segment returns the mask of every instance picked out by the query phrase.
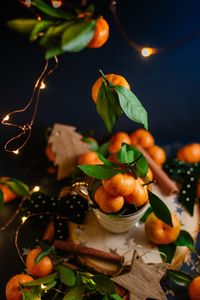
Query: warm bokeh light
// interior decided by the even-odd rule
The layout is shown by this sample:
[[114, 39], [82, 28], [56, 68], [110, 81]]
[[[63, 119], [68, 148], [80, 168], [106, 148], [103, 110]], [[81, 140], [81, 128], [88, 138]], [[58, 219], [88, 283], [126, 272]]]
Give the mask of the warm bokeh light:
[[24, 223], [27, 219], [26, 215], [25, 217], [24, 215], [21, 219], [22, 223]]
[[8, 116], [10, 115], [6, 115], [3, 120], [3, 122], [8, 121], [10, 117]]
[[63, 2], [62, 0], [52, 0], [51, 2], [53, 7], [56, 8], [60, 8], [62, 6]]
[[20, 154], [19, 153], [19, 150], [18, 149], [13, 151], [12, 152], [16, 155]]
[[40, 89], [45, 89], [46, 87], [45, 83], [42, 81], [40, 87]]
[[35, 186], [32, 191], [34, 192], [38, 192], [40, 189], [40, 187], [39, 186]]
[[141, 53], [142, 56], [144, 57], [148, 57], [152, 55], [153, 53], [153, 49], [151, 48], [142, 48]]

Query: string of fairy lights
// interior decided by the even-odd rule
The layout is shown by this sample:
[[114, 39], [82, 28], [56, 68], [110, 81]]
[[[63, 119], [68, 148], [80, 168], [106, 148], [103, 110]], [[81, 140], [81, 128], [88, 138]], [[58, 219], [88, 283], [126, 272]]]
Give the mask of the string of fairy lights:
[[[40, 99], [41, 90], [45, 88], [45, 81], [50, 74], [56, 69], [58, 64], [58, 60], [56, 56], [53, 59], [54, 63], [54, 67], [49, 67], [49, 61], [47, 61], [45, 66], [42, 72], [38, 78], [34, 86], [31, 98], [30, 99], [25, 107], [21, 109], [18, 109], [8, 113], [1, 122], [2, 125], [15, 127], [15, 128], [19, 129], [19, 133], [7, 141], [4, 147], [6, 151], [18, 155], [20, 151], [28, 142], [30, 138], [38, 107]], [[117, 0], [110, 0], [110, 9], [115, 23], [118, 29], [126, 43], [143, 57], [146, 58], [159, 53], [164, 52], [181, 45], [191, 40], [200, 36], [200, 31], [196, 32], [181, 39], [175, 41], [163, 46], [157, 48], [148, 46], [145, 47], [139, 44], [130, 38], [123, 26], [119, 18], [117, 11]], [[11, 119], [15, 114], [28, 112], [26, 111], [32, 107], [33, 105], [33, 113], [30, 122], [22, 125], [12, 122]], [[63, 0], [50, 0], [52, 7], [56, 9], [61, 7], [65, 4]], [[32, 0], [19, 0], [19, 2], [28, 8], [32, 9]], [[88, 0], [80, 0], [82, 6], [88, 5]], [[37, 14], [33, 11], [36, 16], [38, 20], [42, 20], [41, 16]], [[14, 144], [18, 142], [20, 145], [18, 147]], [[19, 143], [20, 139], [22, 139], [22, 143]]]

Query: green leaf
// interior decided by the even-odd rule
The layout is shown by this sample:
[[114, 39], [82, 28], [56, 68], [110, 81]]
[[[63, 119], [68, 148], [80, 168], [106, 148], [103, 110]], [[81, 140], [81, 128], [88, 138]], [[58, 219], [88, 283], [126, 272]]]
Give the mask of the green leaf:
[[115, 294], [111, 295], [111, 298], [115, 300], [123, 300], [123, 298], [121, 298], [118, 294]]
[[190, 234], [186, 231], [185, 230], [181, 230], [181, 231], [176, 241], [175, 242], [176, 245], [179, 246], [184, 246], [188, 247], [193, 253], [195, 251], [195, 247], [194, 240]]
[[141, 154], [140, 153], [140, 157], [137, 158], [139, 158], [136, 163], [136, 172], [137, 176], [142, 177], [144, 177], [142, 178], [146, 177], [148, 170], [148, 163], [145, 157]]
[[5, 185], [11, 190], [18, 196], [22, 196], [21, 197], [28, 195], [30, 191], [28, 186], [26, 184], [19, 180], [14, 178], [9, 178], [8, 180], [6, 179], [5, 181], [1, 182]]
[[41, 299], [41, 294], [42, 292], [40, 287], [33, 287], [33, 288], [26, 290], [28, 289], [22, 289], [22, 300], [41, 300], [42, 298]]
[[84, 296], [84, 290], [83, 286], [76, 286], [70, 290], [64, 297], [63, 300], [82, 300]]
[[87, 143], [89, 146], [90, 150], [95, 151], [97, 151], [99, 147], [97, 142], [94, 140], [88, 137], [84, 137], [83, 140], [83, 142]]
[[135, 95], [129, 90], [125, 87], [121, 86], [114, 86], [114, 88], [119, 98], [120, 105], [123, 111], [127, 116], [130, 119], [135, 122], [143, 124], [146, 129], [148, 129], [148, 118], [147, 113], [145, 109], [142, 105], [141, 103]]
[[153, 208], [149, 207], [144, 214], [140, 219], [140, 222], [145, 223], [149, 215], [152, 211], [152, 209]]
[[29, 282], [23, 283], [23, 287], [39, 286], [42, 284], [47, 285], [56, 280], [58, 276], [58, 273], [56, 272], [54, 273], [53, 273], [50, 275], [36, 279]]
[[67, 20], [71, 20], [73, 17], [74, 16], [65, 11], [59, 10], [61, 9], [56, 9], [52, 7], [47, 4], [42, 0], [34, 0], [33, 2], [32, 0], [32, 5], [36, 7], [42, 12], [51, 17], [63, 19]]
[[120, 171], [119, 169], [108, 166], [102, 165], [78, 165], [78, 168], [82, 170], [85, 174], [91, 177], [98, 179], [108, 179], [119, 173], [120, 173]]
[[92, 4], [87, 7], [86, 8], [84, 11], [84, 12], [88, 12], [92, 14], [93, 14], [95, 10], [95, 6]]
[[102, 154], [97, 151], [96, 153], [99, 158], [104, 164], [104, 165], [112, 167], [116, 167], [116, 165], [110, 161], [105, 158]]
[[180, 271], [167, 269], [166, 272], [167, 277], [169, 278], [177, 284], [183, 286], [187, 287], [193, 279], [190, 275], [184, 272]]
[[58, 269], [60, 280], [61, 282], [66, 285], [72, 287], [70, 286], [74, 286], [76, 281], [76, 277], [75, 272], [74, 272], [68, 268], [62, 265], [60, 265], [59, 264]]
[[118, 117], [119, 103], [118, 99], [115, 93], [112, 92], [109, 86], [108, 86], [102, 81], [101, 87], [100, 87], [97, 99], [96, 106], [97, 111], [100, 116], [103, 120], [108, 132], [111, 132], [114, 125]]
[[105, 276], [101, 275], [96, 275], [92, 277], [92, 280], [95, 282], [96, 286], [100, 293], [102, 293], [104, 295], [111, 295], [116, 293], [116, 290], [114, 282], [109, 278]]
[[[175, 253], [176, 249], [176, 246], [173, 242], [172, 244], [164, 245], [158, 245], [157, 248], [159, 249], [160, 255], [164, 262], [171, 263]], [[165, 255], [161, 254], [164, 253]]]
[[55, 47], [57, 46], [53, 47], [50, 49], [46, 50], [45, 55], [45, 59], [47, 60], [55, 56], [57, 56], [62, 54], [65, 52], [58, 46], [59, 47]]
[[106, 156], [108, 154], [109, 150], [109, 143], [107, 142], [103, 144], [99, 147], [98, 152], [102, 154], [104, 156]]
[[83, 20], [82, 22], [75, 24], [71, 26], [63, 33], [62, 38], [62, 46], [61, 46], [63, 51], [74, 52], [78, 52], [84, 49], [88, 45], [92, 38], [93, 37], [96, 25], [96, 21], [84, 22]]
[[55, 251], [53, 247], [52, 246], [48, 248], [41, 252], [37, 255], [35, 260], [35, 264], [38, 264], [44, 257], [49, 255], [53, 252]]
[[0, 211], [2, 209], [3, 205], [3, 193], [0, 189]]
[[7, 26], [12, 29], [20, 33], [25, 34], [31, 34], [31, 33], [35, 26], [38, 22], [36, 19], [14, 19], [16, 20], [11, 20], [7, 22]]
[[134, 153], [134, 149], [133, 147], [129, 148], [129, 145], [125, 144], [123, 144], [120, 150], [117, 155], [118, 161], [121, 163], [132, 163], [134, 161], [135, 157]]
[[152, 209], [157, 218], [161, 220], [165, 223], [173, 227], [171, 213], [170, 211], [163, 201], [156, 195], [150, 191], [148, 190], [149, 201]]
[[38, 35], [42, 33], [41, 32], [47, 31], [45, 30], [49, 28], [49, 25], [50, 27], [53, 23], [53, 22], [45, 20], [41, 20], [43, 21], [38, 21], [36, 25], [34, 27], [31, 33], [30, 37], [30, 41], [34, 41], [40, 36]]

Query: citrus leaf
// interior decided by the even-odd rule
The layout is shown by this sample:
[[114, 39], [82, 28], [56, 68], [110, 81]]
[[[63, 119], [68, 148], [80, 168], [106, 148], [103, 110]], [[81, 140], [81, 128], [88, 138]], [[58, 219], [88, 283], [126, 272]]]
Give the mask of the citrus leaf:
[[3, 193], [0, 189], [0, 211], [2, 209], [3, 205]]
[[99, 147], [98, 152], [105, 156], [109, 153], [109, 143], [107, 142], [103, 144]]
[[50, 255], [53, 251], [54, 253], [54, 248], [52, 247], [50, 247], [41, 252], [37, 255], [35, 260], [35, 264], [38, 264], [44, 257]]
[[62, 265], [59, 265], [58, 267], [59, 277], [61, 282], [66, 285], [72, 287], [70, 286], [74, 286], [76, 281], [76, 277], [75, 272], [74, 272], [68, 268]]
[[167, 277], [171, 279], [174, 282], [179, 285], [187, 287], [192, 280], [193, 278], [188, 274], [184, 272], [180, 271], [167, 269], [166, 272]]
[[56, 47], [57, 46], [53, 47], [50, 49], [46, 50], [45, 55], [45, 59], [47, 60], [55, 56], [57, 56], [63, 54], [64, 52], [61, 48], [60, 46]]
[[99, 292], [105, 295], [111, 295], [116, 293], [116, 290], [114, 282], [109, 278], [102, 275], [96, 275], [92, 277], [92, 280], [95, 282], [97, 290], [99, 290]]
[[82, 300], [84, 296], [84, 290], [83, 286], [76, 286], [70, 290], [64, 297], [63, 300]]
[[136, 163], [136, 173], [138, 177], [142, 177], [142, 178], [146, 177], [148, 170], [148, 163], [145, 157], [144, 157], [141, 153], [139, 158], [138, 156], [138, 159]]
[[117, 94], [119, 99], [120, 105], [123, 111], [127, 116], [130, 119], [135, 122], [143, 124], [146, 129], [148, 129], [148, 118], [147, 113], [145, 109], [141, 103], [135, 95], [129, 90], [125, 87], [121, 86], [114, 86], [114, 88]]
[[41, 297], [41, 288], [39, 287], [33, 287], [33, 288], [26, 290], [28, 289], [22, 289], [22, 300], [39, 300], [43, 299]]
[[19, 180], [14, 178], [8, 178], [10, 179], [6, 180], [3, 182], [1, 182], [5, 185], [11, 190], [18, 196], [22, 196], [21, 197], [28, 195], [30, 191], [28, 186], [26, 184]]
[[99, 179], [108, 179], [121, 172], [120, 171], [120, 170], [109, 166], [101, 165], [78, 165], [78, 169], [79, 168], [87, 175], [94, 178]]
[[55, 9], [47, 4], [42, 0], [34, 0], [33, 2], [32, 0], [32, 5], [36, 7], [42, 12], [51, 17], [59, 18], [69, 20], [73, 18], [73, 15], [65, 11], [63, 11], [59, 9]]
[[152, 209], [153, 208], [149, 207], [144, 214], [140, 219], [140, 222], [145, 223], [149, 215], [152, 211]]
[[118, 300], [123, 300], [123, 298], [122, 298], [117, 294], [113, 294], [112, 296], [111, 294], [111, 299]]
[[62, 36], [61, 47], [63, 51], [74, 52], [78, 52], [85, 48], [89, 43], [93, 37], [96, 25], [96, 21], [91, 21], [89, 22], [82, 22], [75, 24], [71, 26], [64, 32]]
[[192, 237], [187, 231], [183, 230], [182, 229], [176, 241], [175, 242], [176, 245], [179, 246], [184, 246], [188, 247], [193, 253], [195, 250], [194, 239]]
[[121, 163], [131, 163], [133, 162], [135, 157], [134, 153], [134, 149], [130, 148], [129, 148], [127, 144], [123, 144], [120, 150], [117, 155], [118, 161]]
[[101, 86], [99, 90], [96, 104], [96, 108], [98, 113], [104, 122], [105, 125], [109, 133], [110, 132], [111, 132], [114, 125], [118, 117], [119, 103], [118, 99], [115, 94], [111, 91], [110, 87], [108, 87], [103, 80]]
[[31, 33], [35, 26], [38, 22], [36, 19], [14, 19], [16, 20], [11, 20], [7, 22], [7, 26], [12, 29], [20, 33], [25, 34], [31, 34]]
[[58, 276], [58, 273], [56, 272], [52, 274], [44, 277], [33, 280], [29, 282], [23, 283], [23, 287], [39, 286], [41, 286], [41, 284], [47, 285], [56, 280]]
[[149, 201], [151, 206], [152, 210], [158, 219], [162, 220], [165, 223], [173, 227], [172, 222], [171, 212], [170, 211], [163, 201], [156, 195], [150, 191], [148, 190]]
[[43, 21], [38, 21], [36, 25], [34, 27], [30, 35], [30, 41], [34, 41], [39, 37], [39, 33], [44, 32], [42, 31], [47, 31], [45, 30], [49, 28], [49, 25], [50, 27], [53, 23], [53, 22], [45, 20], [41, 20]]
[[97, 151], [96, 153], [99, 158], [104, 164], [104, 165], [112, 167], [115, 167], [116, 165], [110, 161], [105, 158], [102, 154]]
[[94, 140], [88, 137], [85, 137], [81, 140], [83, 140], [83, 142], [87, 143], [89, 145], [89, 149], [93, 151], [97, 151], [99, 147], [97, 142]]
[[164, 245], [159, 245], [157, 246], [159, 250], [161, 258], [162, 258], [164, 262], [169, 263], [171, 263], [175, 253], [176, 250], [176, 246], [173, 242], [172, 244]]

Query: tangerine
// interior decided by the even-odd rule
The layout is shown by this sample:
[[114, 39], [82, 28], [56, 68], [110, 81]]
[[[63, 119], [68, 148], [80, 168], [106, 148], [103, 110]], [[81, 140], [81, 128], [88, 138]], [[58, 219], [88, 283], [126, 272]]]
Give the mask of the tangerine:
[[191, 300], [200, 300], [200, 276], [197, 276], [197, 277], [193, 279], [190, 283], [188, 287], [188, 291], [189, 297]]
[[175, 214], [171, 214], [173, 227], [172, 227], [165, 223], [161, 220], [157, 218], [153, 212], [149, 214], [145, 223], [145, 231], [147, 236], [150, 241], [156, 244], [161, 245], [169, 244], [174, 242], [178, 237], [180, 233], [181, 228], [181, 224], [179, 220], [176, 216]]
[[165, 163], [166, 159], [166, 155], [165, 150], [157, 145], [155, 145], [151, 146], [151, 147], [147, 149], [148, 153], [152, 158], [158, 165], [163, 165], [161, 164]]
[[103, 186], [101, 185], [96, 191], [94, 195], [95, 202], [99, 205], [100, 209], [105, 213], [109, 214], [110, 213], [115, 213], [117, 212], [123, 207], [124, 203], [124, 198], [121, 196], [113, 196], [107, 193]]
[[131, 145], [136, 146], [136, 145], [140, 145], [145, 149], [147, 149], [153, 146], [155, 142], [154, 138], [150, 132], [146, 130], [141, 128], [136, 130], [130, 134], [131, 144]]
[[[126, 87], [126, 88], [130, 90], [130, 86], [126, 79], [123, 76], [115, 74], [108, 74], [104, 76], [113, 84], [113, 85]], [[93, 101], [96, 103], [98, 96], [99, 90], [101, 86], [103, 80], [102, 77], [101, 77], [96, 80], [92, 87], [92, 91], [91, 92]]]
[[133, 192], [135, 181], [134, 177], [129, 173], [121, 174], [123, 173], [118, 173], [118, 174], [108, 179], [103, 179], [102, 182], [103, 185], [107, 193], [108, 193], [113, 196], [127, 196]]
[[20, 284], [23, 284], [31, 281], [34, 279], [30, 276], [25, 274], [18, 274], [14, 276], [10, 278], [10, 279], [7, 283], [5, 290], [6, 298], [8, 300], [21, 300], [22, 298], [22, 293], [20, 289]]
[[101, 16], [96, 22], [96, 27], [94, 35], [92, 39], [88, 45], [87, 47], [92, 48], [99, 48], [103, 46], [105, 44], [109, 37], [109, 26], [106, 20]]
[[15, 199], [16, 197], [17, 199], [17, 195], [10, 189], [9, 188], [9, 187], [3, 184], [0, 184], [0, 189], [3, 194], [3, 202], [6, 203], [11, 201]]
[[35, 261], [37, 257], [42, 251], [42, 249], [38, 247], [39, 248], [32, 249], [28, 254], [26, 260], [26, 266], [28, 273], [29, 273], [34, 276], [39, 277], [43, 277], [48, 275], [52, 273], [54, 269], [54, 266], [52, 261], [50, 257], [48, 256], [43, 257], [38, 263], [35, 263]]
[[87, 152], [81, 155], [80, 156], [78, 160], [78, 164], [81, 165], [90, 165], [103, 164], [103, 163], [99, 158], [96, 152], [94, 151], [90, 151], [88, 152]]
[[146, 184], [144, 187], [144, 183], [142, 179], [138, 177], [135, 181], [134, 186], [134, 188], [130, 195], [124, 197], [125, 202], [129, 204], [133, 204], [137, 207], [139, 207], [145, 204], [148, 200], [148, 193]]
[[183, 147], [178, 151], [177, 155], [177, 159], [183, 161], [190, 163], [200, 162], [200, 144], [198, 143], [194, 143], [192, 144], [188, 144]]
[[112, 136], [109, 142], [109, 151], [113, 153], [115, 153], [119, 151], [120, 150], [123, 143], [130, 144], [131, 144], [131, 142], [130, 138], [128, 134], [124, 132], [118, 132]]

